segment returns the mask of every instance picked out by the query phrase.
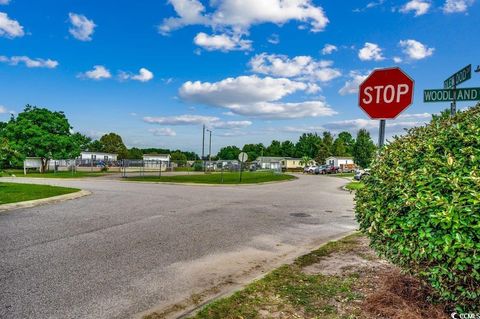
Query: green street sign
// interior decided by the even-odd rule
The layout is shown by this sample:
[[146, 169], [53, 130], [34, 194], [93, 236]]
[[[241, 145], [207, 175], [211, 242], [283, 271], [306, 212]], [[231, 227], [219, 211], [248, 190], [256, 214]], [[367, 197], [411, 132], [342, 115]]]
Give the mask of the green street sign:
[[442, 102], [455, 101], [453, 100], [460, 101], [475, 101], [480, 100], [480, 88], [462, 88], [457, 90], [449, 89], [434, 89], [424, 90], [424, 103], [435, 102]]
[[457, 85], [471, 79], [471, 64], [457, 72], [446, 80], [444, 82], [444, 89], [448, 89], [452, 88]]

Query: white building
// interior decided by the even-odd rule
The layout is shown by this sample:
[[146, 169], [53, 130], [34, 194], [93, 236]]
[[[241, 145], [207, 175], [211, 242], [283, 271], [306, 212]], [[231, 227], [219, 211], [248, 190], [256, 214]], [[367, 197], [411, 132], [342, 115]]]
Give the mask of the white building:
[[348, 165], [354, 165], [354, 162], [352, 157], [338, 157], [333, 156], [326, 158], [325, 164], [327, 165], [331, 165], [339, 167], [342, 167]]
[[90, 152], [82, 151], [80, 156], [79, 159], [84, 160], [104, 161], [116, 161], [119, 154], [100, 152]]
[[153, 161], [170, 162], [171, 157], [170, 154], [144, 154], [143, 156], [143, 160], [146, 161]]
[[143, 164], [145, 169], [149, 169], [156, 170], [160, 169], [162, 171], [166, 171], [169, 166], [170, 168], [170, 158], [171, 160], [170, 154], [144, 154], [143, 157]]

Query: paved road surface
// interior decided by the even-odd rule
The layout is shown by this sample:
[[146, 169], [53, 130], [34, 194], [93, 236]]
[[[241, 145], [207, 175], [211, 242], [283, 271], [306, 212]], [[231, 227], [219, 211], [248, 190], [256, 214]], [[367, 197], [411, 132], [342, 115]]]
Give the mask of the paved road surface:
[[299, 180], [274, 184], [237, 187], [193, 186], [137, 183], [103, 180], [61, 180], [15, 179], [19, 181], [69, 186], [90, 190], [94, 194], [80, 199], [0, 214], [0, 318], [132, 318], [147, 310], [172, 304], [215, 285], [230, 284], [222, 287], [226, 289], [237, 283], [242, 283], [326, 241], [355, 229], [352, 195], [339, 189], [346, 181], [340, 178], [319, 176], [302, 176]]

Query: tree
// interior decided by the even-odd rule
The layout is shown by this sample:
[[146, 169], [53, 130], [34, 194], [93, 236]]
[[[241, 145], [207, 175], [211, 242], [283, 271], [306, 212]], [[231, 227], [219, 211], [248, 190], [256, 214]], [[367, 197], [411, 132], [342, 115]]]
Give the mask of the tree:
[[114, 133], [110, 133], [105, 135], [104, 135], [100, 138], [100, 142], [102, 145], [102, 151], [104, 152], [118, 154], [118, 159], [124, 159], [128, 157], [128, 152], [127, 148], [124, 144], [122, 139], [118, 134]]
[[76, 142], [81, 152], [82, 151], [86, 151], [89, 147], [89, 146], [92, 142], [91, 138], [88, 137], [77, 132], [72, 135], [72, 137]]
[[356, 164], [363, 168], [368, 168], [374, 156], [376, 151], [376, 147], [372, 140], [368, 131], [364, 129], [360, 129], [357, 135], [356, 141], [353, 148], [353, 154], [354, 160]]
[[252, 161], [256, 160], [259, 156], [264, 156], [266, 152], [265, 146], [261, 143], [257, 144], [248, 144], [244, 145], [243, 150], [244, 153], [245, 151], [248, 155], [248, 161]]
[[347, 156], [351, 155], [347, 152], [347, 148], [343, 140], [342, 140], [338, 138], [334, 140], [332, 151], [332, 155], [337, 156]]
[[272, 140], [271, 144], [267, 148], [265, 154], [265, 155], [270, 156], [278, 157], [282, 156], [282, 152], [281, 145], [280, 141], [276, 140]]
[[300, 161], [300, 165], [304, 165], [302, 166], [306, 167], [311, 164], [313, 163], [313, 159], [311, 157], [307, 156], [303, 156]]
[[128, 159], [143, 159], [143, 154], [142, 150], [134, 147], [128, 150]]
[[333, 147], [333, 135], [329, 132], [325, 131], [324, 133], [323, 131], [323, 136], [317, 147], [318, 149], [315, 159], [318, 163], [325, 163], [326, 158], [332, 155]]
[[[345, 147], [345, 156], [352, 156], [353, 152], [353, 147], [355, 143], [355, 140], [349, 132], [344, 131], [340, 133], [339, 134], [336, 140], [338, 140], [342, 142]], [[339, 154], [333, 154], [336, 155], [341, 155]]]
[[88, 145], [86, 150], [92, 152], [103, 152], [103, 145], [99, 140], [95, 140], [91, 142]]
[[316, 157], [316, 156], [318, 152], [318, 146], [321, 144], [322, 140], [316, 133], [305, 133], [300, 136], [299, 140], [296, 144], [296, 156], [299, 157], [308, 156], [312, 158]]
[[180, 151], [176, 151], [171, 154], [171, 161], [175, 162], [176, 163], [180, 166], [185, 166], [187, 162], [187, 156], [181, 152]]
[[294, 157], [295, 155], [295, 145], [290, 141], [288, 140], [281, 143], [281, 156], [286, 157]]
[[54, 158], [59, 159], [69, 159], [78, 157], [80, 153], [79, 139], [71, 134], [71, 127], [64, 113], [51, 111], [45, 108], [40, 108], [26, 104], [24, 111], [18, 114], [16, 118], [12, 116], [10, 120], [2, 130], [2, 135], [7, 141], [12, 150], [17, 152], [24, 157], [40, 157], [42, 162], [42, 171], [45, 171], [49, 160]]
[[21, 166], [22, 159], [20, 153], [12, 148], [7, 139], [5, 138], [0, 137], [0, 170], [5, 168], [16, 167]]
[[237, 146], [227, 146], [222, 148], [221, 148], [217, 155], [218, 158], [224, 160], [233, 160], [237, 159], [241, 151]]

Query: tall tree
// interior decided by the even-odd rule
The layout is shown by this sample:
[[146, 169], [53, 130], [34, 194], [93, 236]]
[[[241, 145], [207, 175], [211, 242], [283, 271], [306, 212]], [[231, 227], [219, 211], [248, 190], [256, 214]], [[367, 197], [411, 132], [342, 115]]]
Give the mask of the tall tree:
[[134, 148], [129, 149], [128, 152], [128, 159], [143, 159], [143, 153], [141, 149], [133, 147]]
[[308, 156], [312, 158], [316, 157], [318, 152], [318, 148], [322, 141], [322, 138], [320, 137], [315, 133], [305, 133], [300, 136], [299, 140], [296, 144], [296, 156], [299, 157]]
[[176, 163], [180, 166], [185, 166], [187, 162], [187, 156], [181, 152], [180, 151], [176, 151], [171, 154], [171, 161], [175, 162]]
[[287, 140], [281, 143], [281, 156], [288, 157], [294, 157], [295, 155], [295, 145], [291, 141]]
[[233, 160], [237, 159], [241, 151], [237, 146], [227, 146], [222, 148], [221, 148], [217, 155], [218, 158], [222, 160]]
[[261, 143], [257, 144], [248, 144], [244, 145], [243, 150], [244, 153], [245, 151], [248, 155], [248, 161], [252, 161], [257, 159], [259, 156], [263, 156], [266, 155], [266, 151], [265, 146]]
[[105, 152], [118, 154], [118, 158], [120, 159], [124, 159], [128, 157], [128, 152], [127, 148], [124, 144], [122, 138], [118, 134], [114, 133], [104, 134], [100, 139], [100, 143], [102, 144], [102, 150]]
[[376, 151], [376, 147], [370, 136], [369, 132], [364, 129], [359, 130], [353, 150], [353, 154], [354, 160], [356, 164], [363, 168], [368, 168], [374, 156]]
[[64, 113], [51, 111], [45, 108], [40, 108], [26, 104], [24, 111], [18, 114], [16, 118], [12, 117], [8, 123], [2, 130], [3, 137], [7, 139], [11, 149], [20, 153], [24, 157], [40, 157], [42, 162], [42, 170], [45, 171], [47, 164], [50, 159], [69, 159], [78, 157], [80, 153], [79, 139], [71, 134], [71, 127]]
[[270, 156], [278, 157], [282, 156], [282, 153], [281, 142], [277, 140], [272, 140], [271, 144], [267, 147], [265, 154], [265, 155]]
[[318, 163], [325, 163], [326, 158], [333, 155], [333, 146], [334, 140], [333, 136], [330, 132], [326, 131], [324, 131], [321, 140], [318, 145], [318, 150], [315, 159]]
[[[353, 152], [353, 147], [355, 143], [355, 140], [349, 132], [344, 131], [340, 133], [339, 132], [337, 139], [335, 140], [338, 140], [342, 142], [345, 147], [345, 156], [352, 156]], [[336, 155], [340, 155], [338, 154], [333, 154]]]

